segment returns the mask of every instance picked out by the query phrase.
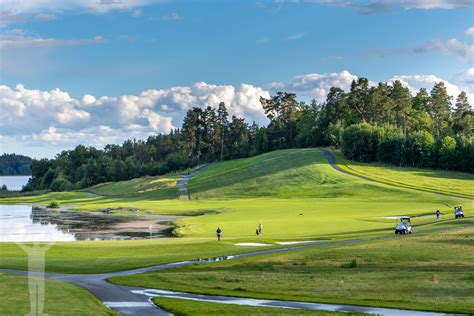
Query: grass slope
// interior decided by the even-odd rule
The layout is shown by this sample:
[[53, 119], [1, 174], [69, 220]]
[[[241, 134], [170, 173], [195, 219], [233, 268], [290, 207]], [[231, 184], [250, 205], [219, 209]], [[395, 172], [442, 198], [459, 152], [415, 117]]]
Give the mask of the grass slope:
[[403, 187], [423, 189], [424, 190], [474, 198], [474, 174], [465, 172], [461, 172], [429, 169], [424, 169], [405, 167], [399, 167], [391, 165], [378, 163], [361, 163], [346, 159], [338, 152], [333, 150], [332, 152], [336, 159], [338, 166], [347, 171], [384, 182]]
[[[260, 298], [354, 304], [407, 309], [415, 309], [447, 312], [474, 313], [474, 274], [473, 270], [474, 254], [474, 227], [434, 234], [403, 237], [357, 244], [300, 250], [292, 252], [240, 259], [204, 265], [197, 265], [134, 276], [111, 278], [114, 283], [178, 291]], [[351, 260], [356, 260], [356, 267], [350, 268]]]
[[154, 298], [153, 301], [155, 304], [177, 316], [200, 315], [217, 315], [221, 316], [226, 315], [252, 315], [256, 316], [263, 315], [273, 315], [277, 316], [296, 315], [307, 315], [330, 316], [346, 316], [367, 315], [362, 313], [330, 312], [304, 310], [262, 307], [256, 307], [235, 305], [229, 304], [230, 305], [205, 302], [200, 302], [168, 298]]
[[165, 199], [171, 199], [179, 197], [179, 193], [176, 187], [177, 178], [167, 177], [145, 177], [124, 181], [100, 184], [83, 190], [89, 192], [99, 195], [110, 195], [114, 196], [118, 195], [122, 196], [124, 195], [139, 196], [144, 198]]
[[[104, 306], [98, 299], [86, 290], [80, 287], [64, 282], [59, 281], [45, 280], [45, 313], [49, 315], [62, 315], [66, 316], [73, 315], [95, 315], [99, 316], [112, 315], [117, 315], [119, 314]], [[30, 312], [30, 299], [28, 287], [28, 278], [24, 276], [19, 276], [10, 274], [0, 273], [0, 308], [0, 315], [25, 315]]]

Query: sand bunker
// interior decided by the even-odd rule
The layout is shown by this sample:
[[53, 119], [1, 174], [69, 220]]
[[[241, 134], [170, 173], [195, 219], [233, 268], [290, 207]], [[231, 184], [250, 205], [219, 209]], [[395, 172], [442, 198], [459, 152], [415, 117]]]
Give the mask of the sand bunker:
[[254, 246], [256, 247], [261, 246], [272, 246], [271, 244], [257, 243], [238, 243], [234, 245], [239, 246]]
[[309, 243], [324, 242], [328, 240], [307, 240], [305, 241], [292, 241], [280, 242], [276, 242], [277, 244], [282, 245], [289, 245], [298, 244]]

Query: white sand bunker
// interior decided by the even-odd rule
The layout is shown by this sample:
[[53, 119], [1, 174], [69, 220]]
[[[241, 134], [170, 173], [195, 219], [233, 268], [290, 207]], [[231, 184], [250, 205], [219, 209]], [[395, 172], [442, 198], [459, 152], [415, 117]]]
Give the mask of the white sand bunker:
[[328, 240], [307, 240], [305, 241], [291, 241], [281, 242], [277, 242], [277, 244], [282, 245], [291, 245], [296, 244], [309, 243], [324, 242]]
[[234, 245], [239, 246], [252, 246], [256, 247], [261, 246], [272, 246], [271, 244], [257, 243], [238, 243]]

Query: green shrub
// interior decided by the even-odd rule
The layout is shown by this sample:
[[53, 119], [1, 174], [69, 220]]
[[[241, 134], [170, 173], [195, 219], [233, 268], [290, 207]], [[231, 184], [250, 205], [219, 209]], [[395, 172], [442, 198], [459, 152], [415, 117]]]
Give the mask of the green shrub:
[[60, 203], [54, 200], [50, 202], [47, 206], [47, 208], [58, 208], [60, 207]]

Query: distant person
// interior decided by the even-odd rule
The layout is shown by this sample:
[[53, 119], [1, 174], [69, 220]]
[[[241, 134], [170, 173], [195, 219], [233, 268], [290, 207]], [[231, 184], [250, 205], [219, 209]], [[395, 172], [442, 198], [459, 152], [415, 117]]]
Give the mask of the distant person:
[[262, 234], [262, 231], [263, 225], [260, 223], [258, 228], [259, 234]]
[[439, 209], [437, 209], [436, 213], [437, 219], [438, 221], [441, 213]]
[[221, 237], [222, 230], [221, 230], [219, 226], [216, 231], [218, 241], [220, 241]]
[[257, 228], [256, 230], [256, 234], [258, 237], [259, 233], [259, 228]]

